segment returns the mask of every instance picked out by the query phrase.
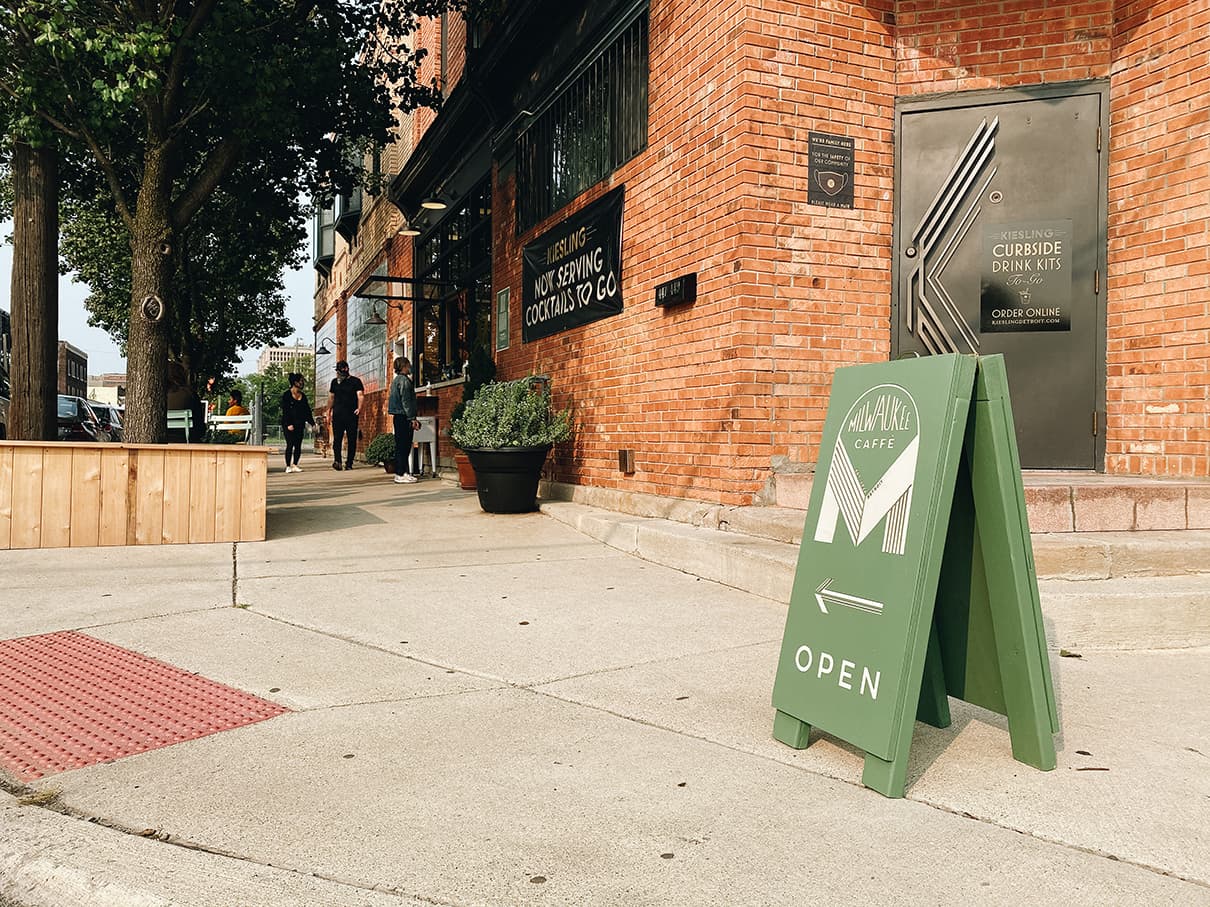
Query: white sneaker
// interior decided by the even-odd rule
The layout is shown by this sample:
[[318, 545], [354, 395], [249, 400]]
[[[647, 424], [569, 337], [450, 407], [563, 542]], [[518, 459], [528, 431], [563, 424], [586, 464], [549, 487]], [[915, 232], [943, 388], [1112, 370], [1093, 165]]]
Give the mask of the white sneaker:
[[296, 464], [293, 465], [293, 470], [295, 473], [299, 473], [303, 471], [300, 465], [296, 463]]
[[407, 479], [403, 476], [399, 475], [395, 475], [393, 482], [397, 484], [403, 484], [407, 483]]
[[405, 474], [402, 478], [404, 483], [415, 483], [418, 481], [417, 477], [409, 473], [410, 474]]

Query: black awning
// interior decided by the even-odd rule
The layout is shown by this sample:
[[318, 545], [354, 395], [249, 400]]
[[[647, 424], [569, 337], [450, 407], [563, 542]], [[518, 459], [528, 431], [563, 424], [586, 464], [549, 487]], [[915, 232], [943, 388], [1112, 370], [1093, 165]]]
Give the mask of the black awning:
[[389, 275], [371, 275], [359, 285], [352, 295], [364, 299], [392, 301], [431, 301], [435, 296], [423, 294], [426, 289], [436, 290], [438, 296], [443, 295], [445, 291], [452, 289], [452, 285], [446, 282], [414, 277], [397, 276]]

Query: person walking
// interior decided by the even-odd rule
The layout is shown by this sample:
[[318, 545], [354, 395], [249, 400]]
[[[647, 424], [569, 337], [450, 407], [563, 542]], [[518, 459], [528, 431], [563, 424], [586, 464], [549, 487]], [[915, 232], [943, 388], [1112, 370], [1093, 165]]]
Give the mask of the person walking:
[[393, 429], [395, 437], [394, 482], [400, 484], [417, 482], [417, 478], [410, 473], [410, 457], [415, 429], [417, 428], [417, 404], [414, 384], [410, 376], [410, 361], [404, 355], [395, 358], [393, 365], [395, 374], [390, 387], [387, 412], [393, 417]]
[[304, 379], [302, 373], [288, 373], [289, 389], [283, 394], [281, 402], [281, 416], [286, 445], [285, 454], [286, 473], [302, 472], [299, 462], [305, 424], [314, 426], [315, 422], [308, 399], [303, 389]]
[[347, 435], [348, 443], [348, 450], [343, 469], [352, 469], [355, 457], [358, 433], [358, 419], [365, 387], [359, 377], [350, 375], [348, 361], [342, 360], [336, 363], [336, 376], [332, 381], [330, 387], [329, 410], [333, 435], [333, 469], [342, 470], [342, 441]]

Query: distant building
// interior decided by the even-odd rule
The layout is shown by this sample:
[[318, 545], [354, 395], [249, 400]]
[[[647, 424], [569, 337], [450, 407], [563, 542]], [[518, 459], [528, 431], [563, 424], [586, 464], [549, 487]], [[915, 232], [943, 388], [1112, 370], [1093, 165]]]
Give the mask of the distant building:
[[98, 375], [90, 375], [88, 378], [88, 387], [120, 388], [123, 395], [127, 379], [127, 373], [105, 373]]
[[118, 406], [124, 406], [125, 386], [104, 386], [92, 384], [91, 379], [87, 389], [87, 400]]
[[299, 341], [293, 346], [267, 347], [261, 352], [257, 362], [257, 372], [263, 374], [271, 365], [279, 365], [284, 367], [291, 363], [300, 363], [312, 360], [314, 356], [314, 348]]
[[87, 399], [118, 406], [124, 406], [126, 391], [126, 373], [106, 373], [98, 375], [89, 375], [87, 381]]
[[60, 339], [58, 343], [58, 393], [83, 398], [87, 397], [87, 370], [88, 358], [87, 353]]

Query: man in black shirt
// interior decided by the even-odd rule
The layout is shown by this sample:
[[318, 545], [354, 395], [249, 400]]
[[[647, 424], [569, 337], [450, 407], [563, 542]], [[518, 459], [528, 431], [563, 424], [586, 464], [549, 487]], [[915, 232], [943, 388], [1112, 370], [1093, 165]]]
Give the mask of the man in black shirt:
[[358, 377], [350, 375], [348, 361], [340, 360], [336, 366], [336, 376], [330, 384], [329, 408], [333, 438], [333, 469], [341, 470], [342, 440], [347, 433], [348, 439], [348, 451], [344, 469], [352, 469], [356, 450], [358, 431], [358, 416], [360, 411], [364, 386]]

